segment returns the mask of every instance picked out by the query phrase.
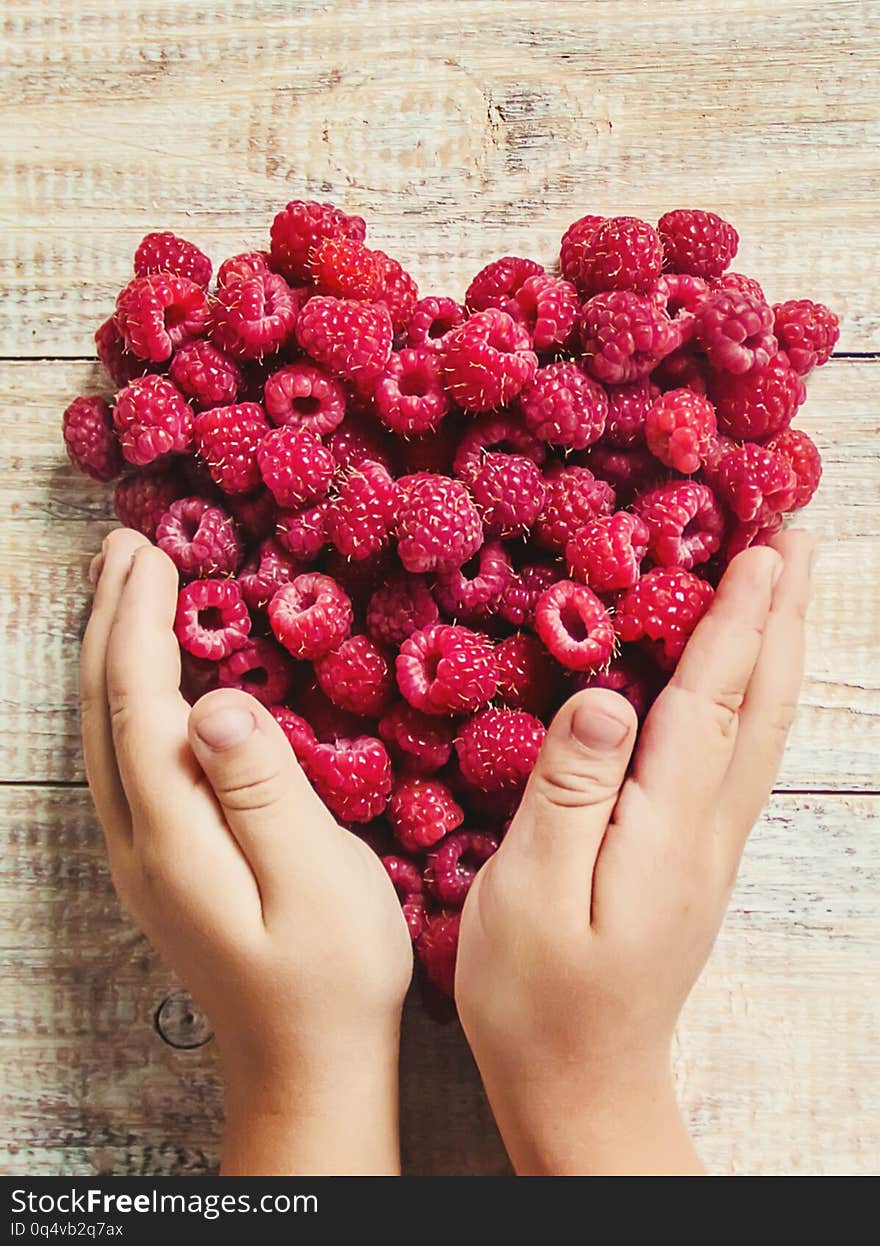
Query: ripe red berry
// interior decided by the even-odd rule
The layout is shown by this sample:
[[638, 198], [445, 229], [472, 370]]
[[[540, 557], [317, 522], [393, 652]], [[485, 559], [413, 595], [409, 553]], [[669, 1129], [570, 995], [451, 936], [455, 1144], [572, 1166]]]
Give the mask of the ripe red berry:
[[503, 406], [512, 400], [534, 376], [537, 369], [537, 358], [532, 349], [527, 331], [505, 312], [493, 309], [479, 312], [446, 336], [441, 354], [444, 384], [455, 402], [466, 411], [484, 411]]
[[292, 663], [283, 650], [271, 640], [260, 637], [248, 639], [244, 645], [221, 660], [217, 669], [217, 686], [235, 688], [249, 693], [267, 707], [280, 703], [287, 697], [292, 681]]
[[627, 290], [617, 290], [592, 297], [582, 308], [579, 327], [585, 368], [592, 376], [606, 384], [619, 384], [631, 382], [646, 376], [677, 344], [673, 323], [653, 300]]
[[313, 432], [293, 426], [283, 426], [267, 433], [257, 447], [257, 460], [262, 478], [280, 507], [295, 508], [316, 502], [326, 496], [336, 467], [332, 454]]
[[658, 567], [648, 572], [625, 595], [619, 604], [615, 618], [616, 631], [623, 642], [644, 641], [652, 642], [652, 650], [658, 662], [668, 670], [677, 662], [689, 637], [707, 609], [713, 596], [713, 586], [681, 567]]
[[479, 514], [465, 486], [459, 481], [426, 473], [421, 473], [399, 480], [400, 495], [397, 528], [399, 557], [406, 570], [419, 573], [461, 566], [476, 552], [483, 540], [482, 526]]
[[696, 335], [711, 365], [719, 370], [740, 374], [763, 369], [778, 351], [778, 343], [773, 331], [773, 313], [767, 305], [747, 294], [741, 294], [719, 289], [707, 295], [702, 301], [696, 316]]
[[193, 435], [193, 411], [174, 384], [162, 376], [148, 375], [134, 380], [119, 393], [113, 413], [113, 419], [123, 455], [127, 461], [138, 466], [145, 466], [170, 453], [183, 453], [190, 447]]
[[173, 502], [161, 519], [156, 530], [156, 543], [173, 561], [182, 575], [188, 578], [202, 579], [234, 574], [241, 559], [241, 546], [231, 518], [220, 508], [199, 497], [189, 497]]
[[143, 238], [134, 254], [134, 270], [137, 277], [157, 273], [171, 273], [189, 280], [202, 287], [207, 287], [210, 281], [212, 269], [211, 261], [198, 247], [168, 231], [149, 233]]
[[612, 515], [593, 520], [577, 531], [566, 547], [566, 559], [573, 578], [587, 585], [597, 593], [609, 593], [629, 588], [638, 581], [641, 564], [648, 550], [649, 528], [639, 516], [620, 511]]
[[215, 482], [226, 494], [246, 493], [257, 488], [262, 483], [257, 456], [258, 447], [270, 428], [260, 405], [255, 403], [240, 403], [228, 406], [216, 407], [197, 413], [193, 425], [193, 431], [196, 448]]
[[116, 321], [129, 351], [143, 360], [161, 362], [167, 360], [176, 348], [205, 332], [209, 319], [208, 303], [204, 289], [191, 280], [168, 273], [159, 273], [134, 278], [117, 297]]
[[714, 375], [709, 394], [715, 405], [719, 429], [730, 437], [745, 440], [754, 440], [774, 435], [789, 425], [798, 407], [805, 397], [804, 383], [785, 358], [778, 355], [764, 369], [741, 375], [724, 372]]
[[366, 231], [365, 223], [360, 217], [348, 215], [329, 203], [293, 201], [274, 218], [271, 229], [271, 261], [273, 266], [289, 280], [300, 283], [310, 279], [309, 260], [318, 243], [325, 238], [346, 238], [362, 242]]
[[348, 637], [335, 649], [315, 659], [315, 673], [319, 685], [331, 701], [344, 710], [367, 717], [378, 718], [390, 707], [395, 689], [393, 674], [386, 654], [366, 635], [360, 634]]
[[470, 712], [487, 703], [496, 691], [497, 677], [492, 644], [485, 636], [462, 626], [434, 624], [411, 634], [402, 644], [396, 662], [397, 681], [404, 698], [418, 710], [430, 714], [457, 714]]
[[329, 577], [319, 573], [305, 573], [277, 589], [268, 606], [269, 621], [274, 635], [294, 657], [314, 660], [338, 647], [350, 632], [353, 616], [350, 600], [337, 583]]
[[464, 819], [464, 811], [456, 801], [447, 785], [436, 779], [427, 779], [416, 776], [405, 776], [397, 780], [391, 794], [386, 812], [388, 822], [403, 847], [409, 852], [417, 852], [435, 844], [451, 831], [461, 825]]
[[645, 422], [645, 436], [649, 450], [660, 462], [686, 475], [696, 472], [706, 460], [717, 431], [717, 422], [714, 408], [708, 400], [688, 389], [673, 389], [658, 397], [647, 412]]
[[237, 583], [231, 579], [207, 579], [194, 580], [180, 590], [174, 626], [175, 633], [182, 648], [196, 657], [218, 661], [244, 645], [251, 629], [251, 620]]
[[406, 349], [392, 354], [376, 386], [374, 397], [378, 416], [388, 429], [403, 436], [419, 435], [437, 427], [449, 411], [450, 402], [442, 383], [439, 355], [431, 350]]
[[455, 745], [462, 775], [468, 784], [481, 791], [520, 793], [533, 768], [546, 732], [543, 723], [534, 716], [523, 711], [505, 708], [487, 708], [474, 715], [462, 728]]
[[582, 450], [599, 439], [604, 431], [608, 415], [608, 398], [603, 386], [588, 376], [576, 363], [564, 361], [547, 365], [539, 370], [520, 396], [520, 405], [526, 427], [541, 441], [568, 450]]
[[445, 837], [428, 855], [424, 878], [425, 887], [440, 903], [449, 908], [458, 908], [462, 907], [478, 870], [498, 850], [498, 840], [492, 835], [471, 831], [465, 831]]
[[97, 396], [79, 396], [72, 401], [63, 413], [62, 430], [68, 456], [73, 466], [93, 479], [105, 483], [115, 478], [122, 469], [122, 455], [114, 427], [113, 413], [105, 400]]
[[795, 510], [807, 505], [817, 490], [822, 474], [822, 461], [817, 447], [808, 434], [799, 429], [787, 428], [767, 443], [767, 448], [784, 457], [792, 467], [797, 481], [795, 497], [790, 509]]
[[679, 566], [689, 570], [694, 566], [708, 561], [721, 546], [725, 527], [724, 518], [711, 489], [706, 485], [691, 481], [674, 480], [663, 484], [636, 498], [632, 508], [648, 528], [648, 550], [654, 562], [661, 566]]
[[607, 664], [613, 654], [615, 641], [614, 627], [604, 605], [590, 588], [569, 580], [560, 580], [541, 594], [535, 609], [535, 629], [549, 652], [565, 667], [571, 670], [596, 670]]
[[634, 217], [621, 216], [608, 218], [599, 224], [586, 243], [578, 262], [577, 284], [580, 292], [586, 298], [609, 291], [633, 291], [642, 295], [652, 289], [660, 275], [663, 259], [663, 249], [657, 232], [650, 224]]
[[384, 369], [391, 354], [393, 331], [391, 317], [386, 307], [358, 301], [318, 296], [309, 299], [303, 308], [297, 324], [297, 339], [303, 351], [329, 372], [364, 387], [373, 387]]
[[689, 209], [669, 211], [660, 218], [658, 229], [663, 248], [665, 266], [673, 271], [707, 279], [718, 277], [729, 266], [737, 251], [739, 239], [735, 229], [714, 213]]
[[320, 436], [330, 433], [342, 423], [345, 415], [345, 394], [341, 384], [317, 367], [307, 362], [298, 362], [281, 368], [266, 379], [264, 390], [264, 404], [267, 415], [275, 425], [295, 426]]
[[212, 338], [219, 347], [238, 359], [260, 359], [280, 349], [292, 336], [298, 320], [301, 298], [278, 274], [257, 272], [253, 276], [236, 281], [217, 290], [212, 310], [211, 327]]
[[785, 351], [794, 370], [801, 375], [807, 374], [813, 367], [820, 366], [827, 362], [839, 338], [839, 322], [837, 316], [823, 304], [804, 299], [773, 305], [774, 330], [781, 349]]

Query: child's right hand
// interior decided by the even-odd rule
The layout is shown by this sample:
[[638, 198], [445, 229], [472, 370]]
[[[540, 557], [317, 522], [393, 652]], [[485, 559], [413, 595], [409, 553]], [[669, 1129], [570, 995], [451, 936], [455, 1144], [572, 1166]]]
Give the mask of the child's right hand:
[[636, 717], [625, 699], [604, 689], [581, 692], [558, 712], [519, 810], [498, 852], [477, 876], [463, 911], [456, 978], [458, 1009], [512, 1162], [519, 1173], [671, 1173], [701, 1170], [674, 1100], [670, 1063], [671, 1040], [679, 1012], [707, 958], [726, 908], [747, 834], [769, 795], [796, 705], [801, 675], [813, 542], [804, 532], [788, 532], [767, 548], [748, 550], [734, 560], [675, 673], [647, 717], [628, 779], [626, 773], [635, 740]]

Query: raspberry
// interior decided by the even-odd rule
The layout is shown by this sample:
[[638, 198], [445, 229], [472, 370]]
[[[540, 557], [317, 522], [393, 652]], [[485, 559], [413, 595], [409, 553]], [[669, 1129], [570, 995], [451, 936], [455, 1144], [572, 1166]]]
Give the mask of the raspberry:
[[539, 717], [547, 713], [553, 705], [557, 691], [559, 668], [544, 646], [536, 637], [526, 634], [517, 634], [506, 638], [496, 646], [495, 653], [498, 679], [497, 696], [506, 708], [525, 711]]
[[547, 730], [540, 720], [526, 712], [504, 708], [488, 708], [474, 715], [462, 728], [455, 745], [462, 776], [468, 784], [483, 792], [521, 792], [536, 761]]
[[520, 404], [526, 426], [539, 439], [551, 445], [567, 449], [582, 450], [600, 438], [605, 428], [608, 415], [608, 400], [604, 388], [589, 376], [574, 362], [562, 361], [542, 367], [520, 396]]
[[582, 526], [601, 515], [613, 513], [615, 500], [613, 488], [603, 480], [598, 480], [588, 468], [576, 466], [560, 470], [548, 480], [547, 500], [535, 526], [535, 538], [540, 547], [559, 552], [564, 551], [568, 542]]
[[481, 417], [470, 425], [462, 434], [454, 460], [454, 473], [468, 483], [475, 476], [487, 452], [495, 450], [505, 453], [521, 455], [541, 464], [547, 455], [545, 446], [508, 415], [500, 413], [492, 413]]
[[491, 452], [484, 457], [480, 466], [469, 481], [471, 494], [480, 516], [487, 536], [507, 538], [525, 534], [534, 524], [545, 503], [546, 488], [540, 468], [530, 459], [523, 456]]
[[620, 447], [629, 447], [643, 442], [645, 438], [645, 427], [648, 410], [660, 394], [659, 388], [646, 378], [637, 382], [609, 387], [607, 391], [608, 414], [603, 437], [608, 445]]
[[505, 312], [492, 309], [478, 312], [446, 336], [441, 354], [444, 383], [457, 404], [467, 411], [483, 411], [502, 406], [511, 401], [534, 376], [537, 369], [537, 357], [532, 350], [528, 333]]
[[470, 712], [487, 703], [495, 693], [497, 678], [492, 644], [487, 637], [461, 626], [434, 624], [411, 634], [402, 644], [396, 662], [397, 683], [405, 699], [417, 709], [430, 714], [453, 714]]
[[222, 263], [217, 273], [217, 288], [222, 288], [240, 280], [245, 280], [257, 274], [263, 274], [270, 271], [270, 257], [267, 251], [254, 251], [240, 254], [230, 257]]
[[193, 411], [174, 384], [162, 376], [148, 375], [134, 380], [118, 394], [113, 419], [118, 434], [122, 453], [126, 460], [138, 466], [144, 466], [169, 453], [183, 453], [191, 446], [193, 431]]
[[326, 499], [312, 506], [297, 510], [278, 512], [275, 533], [278, 540], [283, 547], [296, 558], [306, 561], [313, 560], [328, 543], [327, 521], [330, 504]]
[[442, 610], [453, 619], [462, 615], [469, 617], [486, 615], [495, 607], [500, 599], [511, 573], [511, 564], [503, 545], [496, 540], [483, 545], [473, 560], [461, 568], [438, 572], [434, 590], [435, 597]]
[[423, 572], [462, 566], [482, 544], [483, 535], [480, 517], [464, 485], [458, 480], [422, 473], [400, 479], [400, 498], [397, 529], [398, 535], [398, 555], [407, 571]]
[[670, 317], [679, 320], [694, 316], [709, 292], [710, 286], [702, 278], [682, 273], [666, 273], [660, 277], [652, 294]]
[[335, 470], [335, 462], [331, 453], [314, 433], [291, 426], [283, 426], [268, 433], [257, 447], [257, 459], [262, 478], [280, 507], [295, 508], [317, 501], [326, 496]]
[[285, 366], [270, 375], [265, 382], [264, 403], [266, 413], [275, 425], [292, 426], [322, 436], [331, 432], [341, 424], [345, 414], [345, 395], [341, 385], [312, 364], [301, 362]]
[[261, 405], [249, 402], [208, 409], [196, 414], [193, 427], [196, 449], [207, 465], [213, 480], [227, 494], [245, 493], [255, 489], [262, 483], [257, 456], [258, 446], [270, 429]]
[[442, 994], [452, 999], [454, 993], [455, 971], [461, 913], [440, 913], [429, 916], [416, 943], [417, 954], [430, 984]]
[[198, 247], [170, 232], [155, 232], [145, 235], [134, 254], [134, 270], [137, 277], [158, 273], [170, 273], [187, 279], [202, 287], [208, 287], [213, 267], [210, 260]]
[[129, 350], [117, 325], [115, 317], [111, 316], [95, 332], [96, 353], [115, 386], [122, 387], [135, 378], [144, 375], [150, 368], [149, 364]]
[[566, 280], [542, 273], [528, 278], [519, 288], [504, 309], [528, 330], [534, 350], [543, 353], [559, 349], [567, 344], [571, 336], [580, 306], [578, 295], [573, 285]]
[[436, 843], [451, 831], [460, 826], [464, 819], [464, 811], [456, 801], [447, 785], [439, 780], [406, 776], [396, 781], [387, 806], [386, 817], [399, 841], [407, 851], [417, 852]]
[[274, 500], [268, 490], [264, 488], [250, 494], [229, 496], [225, 498], [225, 503], [243, 532], [250, 540], [261, 541], [275, 533], [277, 524], [277, 510]]
[[563, 574], [561, 568], [544, 564], [536, 563], [523, 566], [509, 578], [497, 607], [498, 614], [505, 621], [515, 627], [533, 626], [536, 605], [542, 593], [549, 587], [560, 580]]
[[435, 351], [442, 350], [443, 341], [447, 333], [464, 322], [467, 316], [465, 308], [450, 298], [442, 297], [428, 297], [418, 301], [413, 308], [405, 334], [406, 345], [411, 348], [421, 348]]
[[421, 713], [404, 700], [394, 705], [379, 721], [379, 735], [386, 744], [399, 770], [408, 773], [423, 775], [433, 775], [447, 763], [451, 755], [455, 728], [451, 721]]
[[535, 629], [550, 653], [564, 666], [572, 670], [596, 670], [607, 664], [613, 654], [615, 642], [614, 628], [605, 606], [590, 588], [570, 580], [561, 580], [541, 594], [535, 609]]
[[469, 311], [476, 312], [494, 309], [507, 312], [512, 299], [528, 279], [544, 273], [543, 266], [533, 260], [507, 256], [489, 263], [473, 278], [465, 294], [465, 304]]
[[113, 479], [120, 473], [123, 464], [120, 446], [114, 431], [113, 415], [105, 399], [95, 396], [81, 396], [74, 399], [63, 412], [62, 431], [69, 460], [77, 469], [95, 480], [105, 483]]
[[370, 557], [382, 549], [387, 543], [396, 518], [398, 499], [398, 487], [382, 464], [367, 460], [343, 476], [337, 494], [328, 507], [326, 519], [327, 534], [338, 551], [347, 557], [358, 561]]
[[269, 707], [272, 715], [281, 727], [299, 762], [305, 768], [317, 744], [315, 734], [311, 726], [304, 718], [282, 705], [274, 705]]
[[627, 383], [645, 377], [676, 344], [673, 323], [653, 301], [625, 289], [595, 296], [583, 306], [580, 321], [580, 333], [584, 356], [584, 366], [591, 375], [606, 384]]
[[595, 475], [609, 485], [614, 490], [619, 507], [627, 504], [635, 494], [644, 491], [657, 482], [660, 471], [658, 462], [645, 447], [636, 445], [624, 450], [601, 444], [591, 448], [584, 461]]
[[705, 461], [717, 429], [715, 411], [708, 399], [685, 388], [667, 391], [653, 403], [646, 415], [645, 434], [649, 450], [662, 463], [685, 475], [694, 473]]
[[647, 552], [649, 536], [648, 526], [638, 516], [619, 511], [612, 515], [592, 521], [578, 531], [566, 546], [566, 558], [573, 578], [586, 584], [598, 593], [609, 593], [629, 588], [638, 581], [642, 562]]
[[223, 510], [198, 497], [190, 497], [174, 501], [158, 523], [156, 531], [156, 543], [173, 561], [181, 574], [189, 578], [201, 579], [235, 574], [241, 558], [241, 548], [232, 520]]
[[449, 410], [450, 403], [441, 381], [440, 365], [437, 353], [429, 350], [408, 349], [391, 354], [385, 369], [376, 386], [374, 397], [378, 416], [389, 429], [404, 436], [423, 433], [437, 427]]
[[310, 279], [309, 260], [315, 247], [323, 238], [350, 239], [362, 243], [367, 228], [362, 218], [348, 215], [329, 203], [293, 201], [275, 216], [271, 228], [271, 264], [290, 281], [301, 282]]
[[757, 519], [763, 508], [779, 513], [791, 510], [798, 491], [798, 479], [788, 457], [770, 448], [750, 443], [729, 445], [723, 449], [718, 460], [709, 473], [712, 485], [720, 499], [728, 505], [738, 519], [745, 522]]
[[657, 682], [656, 669], [652, 669], [645, 655], [635, 650], [613, 659], [607, 670], [575, 676], [578, 688], [607, 688], [620, 694], [629, 701], [640, 720], [644, 718], [655, 696]]
[[347, 638], [334, 650], [315, 660], [315, 672], [319, 685], [331, 701], [342, 709], [362, 716], [378, 718], [390, 707], [395, 687], [392, 672], [387, 657], [367, 635], [359, 634]]
[[737, 374], [763, 369], [778, 350], [778, 342], [773, 333], [773, 313], [767, 305], [749, 295], [722, 290], [710, 293], [702, 302], [696, 318], [696, 334], [712, 366], [717, 369]]
[[439, 615], [437, 604], [428, 588], [424, 576], [401, 573], [392, 576], [373, 593], [367, 606], [366, 617], [367, 632], [377, 641], [393, 647], [399, 646], [414, 632], [425, 628], [438, 621]]
[[358, 823], [368, 822], [382, 813], [385, 808], [392, 784], [391, 764], [386, 750], [379, 740], [364, 735], [350, 739], [338, 738], [330, 742], [318, 742], [310, 751], [304, 764], [305, 771], [320, 797], [332, 812], [343, 821]]
[[317, 296], [309, 299], [302, 311], [297, 327], [297, 338], [303, 350], [331, 373], [365, 386], [376, 383], [391, 355], [393, 332], [391, 317], [386, 307], [356, 301]]
[[375, 252], [382, 270], [382, 287], [378, 300], [385, 305], [391, 317], [394, 335], [402, 334], [411, 317], [419, 295], [417, 284], [410, 274], [403, 269], [399, 262], [380, 251]]
[[253, 276], [236, 281], [217, 290], [212, 312], [211, 335], [216, 344], [236, 358], [259, 360], [282, 347], [294, 333], [299, 317], [301, 298], [279, 274], [257, 272]]
[[350, 600], [335, 581], [319, 573], [306, 573], [279, 588], [269, 602], [268, 611], [270, 625], [275, 636], [294, 657], [314, 660], [338, 647], [349, 634], [353, 618]]
[[667, 670], [676, 664], [689, 637], [707, 609], [715, 592], [711, 585], [681, 567], [664, 567], [651, 570], [623, 597], [617, 608], [616, 627], [620, 639], [626, 642], [645, 640], [652, 642], [655, 657]]
[[210, 342], [200, 339], [187, 344], [180, 348], [171, 360], [169, 376], [178, 388], [192, 400], [197, 409], [205, 409], [214, 406], [231, 404], [235, 401], [242, 383], [242, 373], [237, 363]]
[[736, 230], [716, 214], [698, 210], [680, 209], [668, 212], [659, 219], [658, 230], [663, 247], [665, 266], [675, 272], [688, 274], [706, 279], [718, 277], [728, 266], [736, 254], [739, 240]]
[[266, 538], [260, 542], [258, 549], [248, 560], [239, 572], [237, 579], [244, 599], [251, 612], [265, 609], [275, 592], [283, 585], [289, 583], [302, 573], [302, 566], [274, 538]]
[[209, 320], [208, 304], [205, 291], [193, 281], [166, 272], [133, 279], [117, 297], [116, 321], [128, 349], [139, 358], [154, 362], [162, 362], [168, 359], [176, 348], [204, 332]]
[[238, 585], [233, 579], [195, 579], [180, 590], [174, 628], [180, 646], [195, 657], [219, 661], [246, 643], [251, 627], [251, 620]]
[[807, 505], [818, 487], [822, 474], [822, 463], [818, 449], [810, 437], [804, 431], [788, 427], [767, 443], [767, 448], [785, 458], [790, 464], [795, 474], [797, 484], [795, 498], [788, 509], [797, 510]]
[[310, 254], [308, 263], [310, 275], [316, 291], [320, 294], [346, 299], [353, 299], [372, 302], [380, 295], [383, 283], [383, 269], [374, 253], [361, 242], [348, 238], [325, 237], [318, 241]]
[[687, 388], [698, 394], [706, 396], [708, 389], [709, 367], [706, 359], [702, 354], [698, 354], [689, 346], [673, 350], [662, 359], [652, 375], [652, 381], [664, 390], [679, 388]]
[[284, 652], [272, 641], [262, 638], [254, 638], [249, 640], [240, 648], [221, 660], [218, 667], [218, 686], [235, 688], [249, 693], [267, 707], [283, 701], [288, 694], [291, 683], [291, 664]]
[[756, 279], [746, 275], [734, 272], [727, 272], [711, 282], [711, 287], [716, 290], [722, 290], [751, 296], [760, 302], [767, 303], [766, 297], [761, 286]]
[[714, 377], [710, 393], [715, 404], [718, 426], [722, 432], [735, 439], [752, 440], [771, 436], [781, 431], [789, 425], [795, 412], [805, 396], [805, 388], [801, 379], [785, 359], [777, 355], [764, 370], [751, 372], [742, 376], [721, 372]]
[[424, 877], [427, 888], [442, 904], [452, 908], [462, 907], [478, 870], [498, 849], [498, 840], [489, 834], [467, 831], [447, 836], [429, 855]]
[[598, 225], [583, 247], [578, 263], [577, 287], [584, 298], [610, 291], [633, 291], [641, 295], [651, 290], [660, 275], [663, 259], [663, 250], [659, 236], [650, 224], [634, 217], [622, 216], [608, 218]]
[[385, 854], [381, 859], [398, 895], [411, 938], [415, 941], [424, 929], [425, 919], [425, 903], [421, 873], [413, 861], [391, 854]]
[[582, 297], [586, 297], [587, 279], [584, 267], [590, 244], [599, 226], [603, 223], [605, 218], [593, 215], [586, 215], [569, 226], [561, 241], [560, 260], [562, 275], [574, 285]]
[[326, 444], [331, 451], [340, 469], [349, 469], [358, 467], [366, 461], [377, 462], [390, 471], [391, 467], [391, 457], [387, 439], [382, 431], [376, 426], [349, 414], [338, 427], [328, 436]]
[[184, 482], [175, 474], [166, 470], [157, 470], [123, 477], [117, 484], [114, 494], [114, 509], [118, 519], [123, 526], [135, 529], [152, 541], [155, 537], [157, 525], [172, 503], [182, 496], [185, 491]]
[[694, 566], [707, 561], [720, 548], [724, 532], [724, 519], [710, 487], [691, 481], [676, 480], [659, 486], [635, 499], [634, 510], [647, 526], [649, 534], [649, 553], [659, 566], [679, 566], [689, 570]]
[[781, 347], [787, 354], [792, 367], [799, 375], [805, 375], [814, 367], [822, 365], [828, 361], [839, 338], [839, 322], [837, 316], [823, 304], [804, 299], [773, 305], [774, 331]]

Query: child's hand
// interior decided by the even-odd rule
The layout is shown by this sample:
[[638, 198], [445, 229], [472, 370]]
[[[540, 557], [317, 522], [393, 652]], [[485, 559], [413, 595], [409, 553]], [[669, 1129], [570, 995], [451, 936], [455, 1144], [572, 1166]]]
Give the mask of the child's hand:
[[747, 550], [730, 565], [708, 614], [697, 628], [673, 677], [647, 717], [628, 779], [624, 779], [635, 739], [636, 717], [625, 699], [605, 690], [586, 691], [569, 700], [554, 721], [516, 817], [500, 849], [478, 875], [463, 912], [456, 983], [459, 1012], [512, 1161], [520, 1173], [667, 1173], [700, 1171], [673, 1097], [669, 1048], [677, 1017], [712, 947], [734, 883], [745, 840], [771, 790], [797, 700], [803, 660], [804, 626], [813, 543], [805, 533], [791, 532], [776, 538], [775, 548]]
[[91, 574], [100, 576], [82, 653], [83, 740], [88, 778], [107, 843], [113, 879], [124, 905], [206, 1010], [213, 1025], [226, 1079], [227, 1127], [223, 1165], [227, 1171], [389, 1173], [397, 1169], [397, 1049], [400, 1012], [413, 967], [409, 937], [392, 885], [371, 849], [337, 824], [309, 786], [277, 722], [254, 698], [232, 689], [210, 693], [190, 709], [179, 692], [180, 660], [173, 629], [178, 577], [171, 560], [135, 532], [120, 529], [109, 536]]

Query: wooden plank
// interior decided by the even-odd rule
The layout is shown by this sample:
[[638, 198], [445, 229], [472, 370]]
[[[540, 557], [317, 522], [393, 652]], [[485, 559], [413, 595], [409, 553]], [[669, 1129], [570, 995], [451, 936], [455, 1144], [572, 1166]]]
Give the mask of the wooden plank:
[[[7, 501], [8, 519], [0, 536], [3, 593], [0, 597], [0, 636], [4, 636], [8, 653], [0, 678], [0, 781], [73, 780], [82, 778], [76, 711], [76, 661], [88, 596], [83, 571], [109, 526], [108, 491], [73, 472], [65, 463], [58, 430], [60, 411], [76, 392], [101, 385], [98, 368], [85, 364], [32, 362], [0, 367], [0, 404], [16, 418], [9, 420], [0, 454], [0, 486]], [[825, 476], [820, 492], [801, 520], [823, 538], [809, 631], [809, 675], [781, 782], [788, 789], [871, 790], [877, 786], [878, 727], [877, 690], [880, 679], [880, 638], [875, 588], [880, 579], [880, 519], [876, 503], [876, 397], [880, 362], [835, 360], [810, 380], [811, 394], [800, 423], [816, 437], [825, 458]]]
[[772, 299], [811, 296], [831, 302], [843, 317], [842, 351], [880, 349], [877, 281], [866, 262], [876, 243], [876, 191], [880, 153], [876, 103], [880, 9], [868, 0], [799, 1], [770, 7], [753, 0], [710, 0], [695, 10], [676, 0], [602, 0], [585, 6], [580, 0], [460, 0], [452, 6], [408, 1], [282, 5], [265, 0], [225, 0], [202, 9], [162, 0], [92, 0], [87, 6], [13, 0], [4, 9], [4, 72], [0, 86], [4, 208], [0, 348], [7, 356], [89, 355], [92, 334], [128, 274], [134, 245], [149, 228], [177, 228], [218, 257], [263, 245], [272, 215], [289, 197], [329, 197], [369, 217], [371, 239], [404, 260], [425, 287], [459, 294], [470, 276], [493, 254], [519, 252], [550, 262], [566, 223], [586, 211], [656, 216], [671, 207], [699, 204], [732, 218], [744, 239], [737, 265], [762, 279]]
[[[874, 1038], [880, 1021], [880, 917], [875, 900], [880, 879], [879, 798], [777, 796], [753, 837], [724, 932], [706, 973], [688, 1006], [677, 1044], [676, 1077], [702, 1153], [714, 1172], [815, 1173], [873, 1173], [880, 1148], [880, 1058]], [[213, 1044], [179, 1051], [162, 1040], [153, 1021], [162, 1002], [178, 986], [119, 912], [109, 886], [100, 839], [84, 790], [0, 787], [0, 963], [5, 985], [0, 1007], [0, 1060], [2, 1064], [0, 1170], [9, 1173], [195, 1173], [209, 1171], [216, 1161], [220, 1108]], [[414, 1006], [408, 1012], [403, 1048], [403, 1137], [407, 1171], [427, 1174], [503, 1172], [506, 1165], [468, 1051], [456, 1026], [439, 1028]]]

